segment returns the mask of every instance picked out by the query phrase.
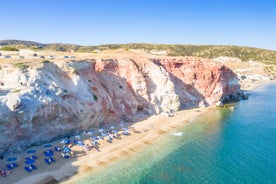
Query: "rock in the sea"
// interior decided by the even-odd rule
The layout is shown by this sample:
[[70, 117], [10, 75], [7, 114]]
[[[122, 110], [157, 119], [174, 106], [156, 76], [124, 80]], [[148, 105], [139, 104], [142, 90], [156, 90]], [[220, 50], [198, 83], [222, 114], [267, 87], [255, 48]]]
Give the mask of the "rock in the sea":
[[205, 59], [190, 57], [167, 57], [149, 58], [143, 55], [137, 55], [133, 53], [122, 57], [115, 55], [109, 58], [101, 57], [85, 61], [60, 61], [37, 64], [29, 67], [20, 67], [10, 64], [1, 65], [0, 80], [0, 152], [25, 150], [28, 146], [41, 144], [56, 138], [81, 132], [92, 128], [106, 125], [123, 120], [129, 120], [140, 114], [148, 115], [158, 114], [170, 111], [174, 112], [182, 108], [205, 106], [212, 104], [219, 100], [223, 100], [231, 95], [236, 95], [240, 89], [237, 77], [229, 68]]
[[215, 106], [218, 107], [223, 107], [224, 105], [221, 101], [217, 101], [219, 102], [216, 102]]

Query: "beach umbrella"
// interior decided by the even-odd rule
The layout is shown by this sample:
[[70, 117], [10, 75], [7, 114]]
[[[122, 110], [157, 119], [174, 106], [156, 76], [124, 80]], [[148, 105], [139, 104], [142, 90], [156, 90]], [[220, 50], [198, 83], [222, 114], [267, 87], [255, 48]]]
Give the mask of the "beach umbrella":
[[129, 129], [126, 127], [124, 128], [122, 128], [122, 130], [127, 131]]
[[36, 150], [28, 150], [27, 152], [28, 154], [32, 154], [36, 153]]
[[118, 133], [118, 130], [113, 130], [114, 133]]
[[108, 135], [109, 134], [105, 133], [100, 134], [105, 137], [108, 136]]
[[47, 144], [42, 147], [48, 148], [53, 146], [51, 144]]
[[94, 137], [91, 138], [94, 140], [99, 140], [99, 138], [94, 136]]
[[116, 126], [111, 126], [110, 129], [114, 129], [115, 127]]
[[26, 159], [25, 164], [32, 164], [36, 162], [34, 161], [36, 160], [32, 159], [28, 158], [30, 159]]
[[71, 151], [71, 149], [70, 148], [66, 146], [66, 147], [63, 148], [63, 152], [66, 153], [72, 152]]
[[93, 135], [93, 131], [91, 131], [86, 134], [90, 135]]
[[60, 143], [67, 144], [71, 143], [70, 142], [70, 140], [68, 139], [63, 139], [63, 141], [62, 139]]
[[66, 142], [68, 141], [64, 139], [59, 142], [65, 144], [68, 143]]
[[12, 162], [17, 160], [17, 158], [15, 157], [11, 157], [9, 158], [5, 161]]
[[82, 136], [79, 135], [75, 136], [75, 139], [80, 139], [81, 137]]
[[46, 157], [50, 157], [54, 155], [55, 154], [51, 151], [48, 151], [44, 152], [44, 154]]
[[83, 141], [77, 141], [77, 145], [82, 146], [86, 145], [84, 144]]
[[99, 132], [104, 132], [104, 129], [102, 128], [97, 131]]

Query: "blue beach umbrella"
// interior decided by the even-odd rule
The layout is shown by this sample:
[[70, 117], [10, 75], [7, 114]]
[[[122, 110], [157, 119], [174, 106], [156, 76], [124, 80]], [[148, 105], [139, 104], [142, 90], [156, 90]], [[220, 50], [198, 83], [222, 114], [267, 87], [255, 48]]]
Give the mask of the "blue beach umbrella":
[[114, 129], [115, 127], [116, 126], [111, 126], [110, 129]]
[[94, 140], [99, 140], [99, 138], [94, 136], [95, 137], [90, 137]]
[[118, 133], [118, 130], [113, 130], [114, 133]]
[[100, 134], [105, 137], [108, 136], [108, 135], [109, 134], [105, 133]]
[[84, 144], [83, 141], [77, 141], [77, 145], [82, 146], [86, 145]]
[[66, 144], [67, 141], [64, 139], [59, 142], [65, 144]]
[[71, 143], [70, 142], [70, 140], [68, 139], [63, 139], [63, 141], [62, 139], [60, 143], [67, 144]]
[[97, 131], [101, 132], [104, 132], [104, 129], [102, 128]]
[[11, 157], [9, 158], [5, 161], [12, 162], [17, 160], [17, 158], [15, 157]]
[[34, 161], [36, 160], [32, 159], [28, 158], [30, 159], [26, 159], [25, 164], [32, 164], [36, 162]]
[[36, 150], [28, 150], [27, 152], [28, 154], [32, 154], [36, 153]]
[[48, 148], [53, 146], [51, 144], [47, 144], [42, 147]]
[[127, 131], [129, 129], [126, 127], [124, 128], [122, 128], [122, 130]]
[[44, 152], [44, 154], [46, 157], [50, 157], [54, 155], [54, 153], [52, 152]]
[[79, 135], [75, 136], [75, 139], [80, 139], [81, 137], [82, 136]]
[[90, 131], [86, 134], [89, 135], [93, 135], [93, 131]]
[[63, 148], [63, 152], [66, 153], [72, 152], [71, 151], [71, 149], [70, 148], [66, 146], [66, 147]]

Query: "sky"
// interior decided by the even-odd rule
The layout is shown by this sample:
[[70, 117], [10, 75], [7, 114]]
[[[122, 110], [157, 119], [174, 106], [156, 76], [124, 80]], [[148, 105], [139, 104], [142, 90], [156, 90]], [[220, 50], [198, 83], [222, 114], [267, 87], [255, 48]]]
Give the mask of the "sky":
[[119, 43], [153, 43], [176, 44], [217, 45], [235, 45], [255, 47], [276, 50], [276, 0], [0, 0], [0, 40], [13, 39], [35, 41], [43, 43], [68, 43], [84, 45], [114, 44]]

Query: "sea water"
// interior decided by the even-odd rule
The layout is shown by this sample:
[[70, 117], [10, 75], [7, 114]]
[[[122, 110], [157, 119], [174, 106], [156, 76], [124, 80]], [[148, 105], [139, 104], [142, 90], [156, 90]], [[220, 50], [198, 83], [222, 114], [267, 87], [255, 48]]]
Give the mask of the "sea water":
[[155, 142], [137, 154], [107, 167], [101, 171], [74, 181], [68, 181], [68, 183], [94, 184], [92, 183], [107, 184], [151, 184], [174, 183], [201, 184], [205, 183], [232, 184], [237, 184], [242, 183], [247, 184], [270, 184], [276, 183], [276, 83], [272, 83], [261, 87], [251, 92], [250, 99], [232, 105], [236, 108], [233, 110], [226, 108], [214, 110], [198, 118], [187, 126], [173, 131], [163, 136]]

